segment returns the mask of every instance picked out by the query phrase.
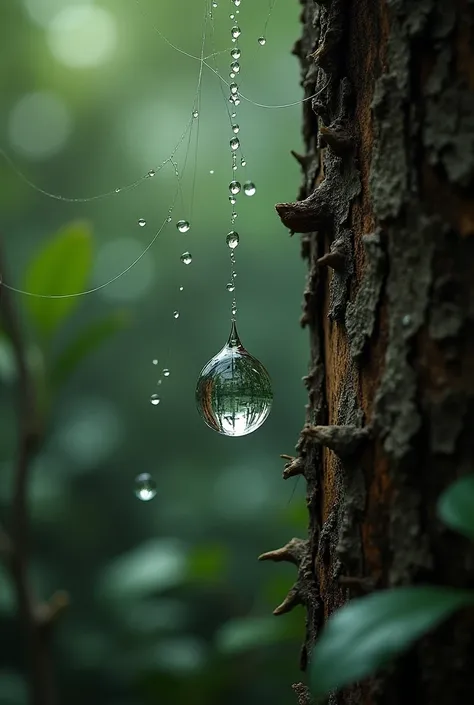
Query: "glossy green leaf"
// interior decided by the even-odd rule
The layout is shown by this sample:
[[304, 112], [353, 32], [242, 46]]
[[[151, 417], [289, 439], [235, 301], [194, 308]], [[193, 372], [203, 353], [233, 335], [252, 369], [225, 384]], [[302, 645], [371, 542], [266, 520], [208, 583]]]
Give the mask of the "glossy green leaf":
[[52, 381], [55, 386], [60, 386], [75, 370], [81, 361], [88, 355], [93, 352], [103, 343], [113, 335], [126, 327], [129, 319], [126, 313], [122, 312], [117, 312], [103, 319], [94, 322], [80, 331], [78, 335], [65, 349], [58, 357], [53, 365], [52, 374]]
[[40, 298], [33, 296], [26, 297], [25, 302], [32, 320], [43, 339], [49, 339], [57, 328], [78, 304], [80, 298], [66, 296], [83, 291], [86, 287], [92, 264], [92, 234], [86, 223], [76, 222], [64, 227], [41, 248], [26, 270], [23, 288], [27, 291], [35, 294], [60, 296], [66, 298]]
[[443, 522], [452, 529], [464, 535], [470, 539], [474, 540], [474, 475], [469, 475], [459, 479], [447, 488], [447, 489], [441, 496], [438, 503], [438, 513]]
[[222, 653], [232, 654], [241, 653], [256, 648], [267, 647], [281, 641], [287, 637], [287, 630], [282, 620], [276, 620], [272, 617], [249, 617], [230, 620], [223, 625], [217, 633], [216, 638], [217, 649]]
[[367, 597], [353, 600], [332, 615], [315, 646], [311, 662], [311, 682], [314, 695], [321, 696], [370, 675], [394, 656], [406, 650], [410, 645], [457, 609], [465, 605], [474, 603], [474, 592], [432, 586], [402, 587], [402, 588], [375, 593]]

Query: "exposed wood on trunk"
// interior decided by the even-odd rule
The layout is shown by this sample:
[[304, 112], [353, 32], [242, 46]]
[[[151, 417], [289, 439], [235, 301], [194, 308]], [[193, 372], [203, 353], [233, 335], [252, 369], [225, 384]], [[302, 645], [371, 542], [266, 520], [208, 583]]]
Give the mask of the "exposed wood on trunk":
[[[305, 381], [309, 395], [306, 424], [284, 477], [302, 473], [307, 483], [309, 541], [300, 547], [298, 586], [304, 584], [305, 595], [292, 598], [307, 605], [307, 629], [302, 662], [303, 668], [326, 616], [352, 596], [376, 588], [424, 581], [465, 587], [474, 585], [474, 554], [466, 542], [442, 527], [434, 512], [439, 493], [459, 475], [474, 470], [474, 198], [474, 3], [466, 0], [326, 0], [317, 6], [312, 0], [302, 0], [303, 35], [294, 50], [301, 60], [304, 93], [303, 126], [307, 155], [297, 156], [305, 177], [297, 202], [277, 205], [283, 224], [302, 235], [302, 253], [309, 265], [301, 322], [310, 330], [310, 369]], [[474, 627], [455, 618], [385, 672], [330, 698], [332, 703], [449, 705], [474, 701]]]

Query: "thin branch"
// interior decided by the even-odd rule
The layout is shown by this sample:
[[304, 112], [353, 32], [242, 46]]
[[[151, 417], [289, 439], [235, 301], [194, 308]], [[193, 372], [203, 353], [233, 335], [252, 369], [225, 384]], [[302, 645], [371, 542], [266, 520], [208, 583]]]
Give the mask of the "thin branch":
[[18, 374], [18, 443], [14, 479], [11, 525], [10, 536], [2, 530], [0, 534], [0, 545], [6, 548], [6, 555], [17, 596], [19, 616], [22, 623], [30, 660], [30, 697], [31, 705], [55, 705], [56, 701], [50, 643], [50, 623], [39, 617], [44, 606], [37, 602], [31, 591], [28, 580], [29, 544], [29, 528], [27, 498], [28, 481], [31, 462], [38, 450], [42, 435], [36, 408], [34, 385], [29, 374], [21, 330], [9, 290], [1, 286], [4, 275], [4, 264], [2, 260], [0, 240], [0, 311], [7, 334], [11, 343]]

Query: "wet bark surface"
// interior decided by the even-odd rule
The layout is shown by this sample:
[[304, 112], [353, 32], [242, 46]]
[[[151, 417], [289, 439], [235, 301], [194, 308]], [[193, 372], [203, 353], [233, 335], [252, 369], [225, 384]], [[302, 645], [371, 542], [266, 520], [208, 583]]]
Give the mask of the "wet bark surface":
[[[443, 527], [435, 515], [438, 494], [456, 478], [474, 469], [474, 5], [470, 0], [329, 0], [301, 0], [303, 33], [294, 50], [300, 60], [304, 93], [303, 132], [307, 153], [295, 156], [302, 166], [303, 183], [296, 202], [276, 205], [283, 224], [301, 238], [302, 256], [309, 262], [301, 322], [310, 332], [310, 367], [305, 381], [308, 391], [307, 421], [283, 477], [302, 474], [306, 481], [310, 531], [306, 542], [290, 542], [276, 560], [290, 560], [298, 566], [298, 580], [277, 614], [303, 602], [307, 611], [307, 627], [301, 659], [303, 670], [326, 617], [351, 597], [375, 589], [422, 582], [474, 588], [474, 556], [468, 542]], [[384, 672], [330, 698], [333, 703], [449, 705], [474, 701], [474, 624], [465, 613], [442, 627]], [[296, 685], [297, 700], [305, 701], [304, 686]]]

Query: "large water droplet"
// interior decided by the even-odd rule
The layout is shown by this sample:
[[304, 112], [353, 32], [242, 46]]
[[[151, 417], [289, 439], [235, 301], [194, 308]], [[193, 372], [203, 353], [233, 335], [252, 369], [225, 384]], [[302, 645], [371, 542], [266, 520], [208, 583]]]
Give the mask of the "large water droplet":
[[160, 402], [161, 401], [159, 395], [157, 394], [152, 394], [150, 398], [150, 401], [152, 405], [157, 406]]
[[200, 374], [196, 389], [196, 401], [198, 410], [205, 423], [212, 429], [224, 435], [233, 436], [244, 436], [256, 430], [264, 423], [270, 412], [273, 399], [270, 377], [262, 364], [245, 350], [238, 336], [235, 321], [233, 321], [229, 338], [223, 349], [205, 365]]
[[241, 186], [240, 182], [239, 182], [235, 180], [231, 181], [229, 185], [229, 189], [230, 193], [234, 195], [238, 194], [241, 190]]
[[258, 39], [258, 42], [260, 46], [264, 46], [266, 43], [266, 38], [264, 36], [260, 36]]
[[249, 196], [253, 196], [256, 192], [256, 188], [254, 183], [250, 181], [248, 181], [244, 183], [244, 191], [245, 195]]
[[179, 232], [184, 233], [188, 232], [190, 228], [190, 225], [188, 221], [184, 220], [179, 220], [176, 224], [176, 226]]
[[136, 497], [142, 501], [149, 501], [155, 497], [157, 493], [157, 487], [155, 482], [150, 474], [146, 473], [140, 473], [135, 479], [135, 493]]
[[234, 249], [238, 246], [239, 242], [239, 234], [235, 231], [230, 231], [227, 236], [226, 238], [226, 242], [229, 248]]
[[236, 137], [235, 137], [230, 140], [230, 146], [232, 151], [236, 151], [239, 148], [240, 144], [240, 140]]
[[240, 27], [236, 26], [233, 26], [231, 30], [231, 35], [234, 40], [238, 38], [241, 34], [241, 30]]
[[138, 225], [141, 227], [147, 226], [146, 225], [146, 220], [142, 218], [141, 217], [138, 221]]
[[189, 265], [192, 261], [192, 256], [190, 252], [186, 251], [180, 257], [181, 261], [186, 265]]
[[234, 60], [238, 60], [241, 56], [241, 52], [239, 48], [238, 47], [234, 47], [231, 51], [231, 58]]

